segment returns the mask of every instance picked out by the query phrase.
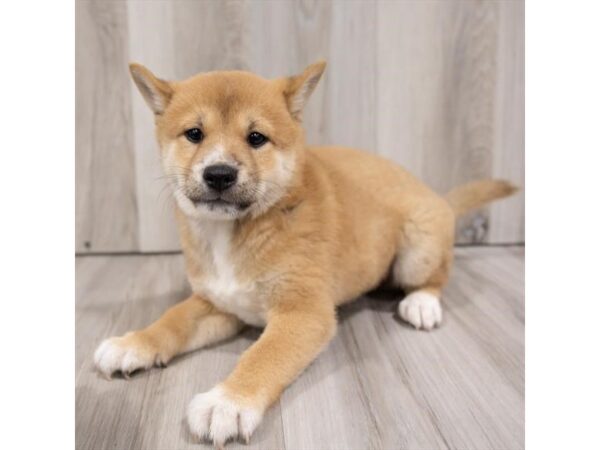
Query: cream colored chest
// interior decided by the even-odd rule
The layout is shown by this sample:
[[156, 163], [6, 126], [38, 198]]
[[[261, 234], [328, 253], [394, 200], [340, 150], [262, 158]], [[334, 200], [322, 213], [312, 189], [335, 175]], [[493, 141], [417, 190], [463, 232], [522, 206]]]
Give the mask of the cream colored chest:
[[199, 225], [196, 231], [198, 244], [202, 246], [202, 260], [198, 261], [203, 268], [203, 275], [189, 279], [194, 292], [204, 297], [221, 310], [237, 316], [242, 321], [251, 325], [261, 327], [266, 325], [267, 301], [258, 288], [259, 284], [254, 281], [240, 280], [238, 268], [235, 267], [231, 244], [233, 224], [225, 222], [213, 222]]

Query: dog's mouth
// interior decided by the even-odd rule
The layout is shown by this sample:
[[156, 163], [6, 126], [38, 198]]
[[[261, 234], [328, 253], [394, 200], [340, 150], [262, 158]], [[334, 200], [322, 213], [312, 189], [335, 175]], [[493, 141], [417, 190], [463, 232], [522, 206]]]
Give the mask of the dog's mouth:
[[184, 187], [183, 192], [187, 198], [196, 208], [205, 209], [216, 212], [223, 212], [227, 214], [233, 214], [246, 212], [258, 199], [255, 195], [255, 189], [248, 185], [237, 185], [231, 188], [221, 192], [214, 190], [206, 189], [202, 186], [194, 186]]
[[206, 197], [189, 197], [192, 202], [197, 206], [204, 205], [202, 206], [207, 206], [211, 209], [215, 209], [219, 208], [221, 209], [232, 208], [232, 207], [240, 211], [248, 209], [251, 205], [252, 201], [247, 200], [229, 199], [222, 196], [212, 197], [204, 196]]
[[218, 199], [204, 200], [194, 201], [195, 205], [202, 204], [210, 206], [208, 207], [217, 208], [234, 207], [239, 210], [245, 210], [251, 206], [251, 202], [234, 202], [226, 200], [221, 198], [216, 198]]

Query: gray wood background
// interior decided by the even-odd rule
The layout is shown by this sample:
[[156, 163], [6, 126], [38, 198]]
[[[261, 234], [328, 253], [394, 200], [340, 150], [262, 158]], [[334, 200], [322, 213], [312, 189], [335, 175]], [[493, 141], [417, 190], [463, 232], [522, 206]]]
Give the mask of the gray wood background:
[[[418, 450], [450, 449], [467, 450], [516, 450], [524, 448], [525, 388], [524, 319], [524, 249], [520, 247], [490, 248], [457, 248], [453, 274], [444, 293], [444, 323], [433, 332], [417, 332], [397, 318], [398, 293], [371, 293], [339, 309], [339, 330], [330, 344], [284, 393], [267, 414], [248, 445], [231, 442], [225, 450]], [[168, 368], [140, 372], [127, 381], [117, 375], [108, 382], [93, 369], [93, 351], [104, 338], [145, 326], [189, 292], [182, 255], [83, 256], [76, 259], [76, 449], [81, 450], [210, 450], [214, 446], [198, 443], [190, 434], [183, 419], [188, 403], [195, 394], [209, 389], [228, 375], [242, 352], [256, 340], [261, 331], [247, 328], [241, 335], [220, 344], [173, 359]]]
[[[524, 187], [524, 1], [451, 0], [331, 1], [206, 0], [138, 1], [77, 0], [76, 9], [76, 248], [77, 252], [143, 252], [179, 250], [179, 244], [174, 224], [172, 202], [160, 169], [157, 145], [154, 141], [152, 117], [129, 78], [127, 62], [138, 60], [166, 79], [185, 78], [203, 70], [246, 69], [270, 77], [296, 73], [315, 60], [325, 57], [329, 64], [324, 78], [310, 101], [305, 117], [309, 143], [348, 145], [375, 152], [400, 163], [441, 193], [465, 181], [489, 176], [504, 177]], [[524, 241], [524, 198], [522, 193], [462, 219], [457, 232], [460, 243], [519, 243]]]

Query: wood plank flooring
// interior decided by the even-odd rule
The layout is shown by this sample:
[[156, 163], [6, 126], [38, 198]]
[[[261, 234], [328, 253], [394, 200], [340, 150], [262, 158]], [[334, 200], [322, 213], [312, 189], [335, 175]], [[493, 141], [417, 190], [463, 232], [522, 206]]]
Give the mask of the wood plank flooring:
[[[388, 293], [374, 293], [340, 309], [338, 334], [331, 344], [283, 395], [278, 403], [270, 410], [248, 446], [231, 442], [227, 448], [250, 449], [520, 449], [524, 447], [524, 248], [520, 247], [457, 248], [455, 267], [444, 297], [444, 321], [441, 328], [432, 332], [419, 332], [400, 322], [396, 313], [397, 301]], [[145, 326], [188, 292], [181, 255], [153, 256], [85, 256], [76, 259], [76, 449], [198, 449], [211, 447], [195, 441], [185, 427], [184, 412], [194, 393], [206, 391], [229, 374], [241, 352], [258, 337], [260, 330], [250, 328], [228, 342], [175, 359], [168, 368], [139, 373], [128, 380], [116, 377], [109, 382], [94, 372], [92, 353], [102, 339]]]

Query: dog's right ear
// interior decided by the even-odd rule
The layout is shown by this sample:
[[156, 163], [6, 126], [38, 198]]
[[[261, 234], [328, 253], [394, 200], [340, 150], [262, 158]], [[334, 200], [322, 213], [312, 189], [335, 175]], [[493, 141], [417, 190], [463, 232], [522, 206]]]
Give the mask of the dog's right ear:
[[148, 105], [156, 115], [162, 114], [166, 108], [173, 94], [173, 89], [169, 83], [156, 77], [153, 73], [141, 64], [131, 63], [129, 66], [132, 77], [134, 81], [145, 100]]
[[301, 120], [302, 112], [307, 101], [317, 84], [326, 66], [326, 62], [323, 59], [307, 67], [302, 74], [286, 79], [286, 87], [284, 91], [284, 95], [287, 101], [289, 111], [296, 120]]

